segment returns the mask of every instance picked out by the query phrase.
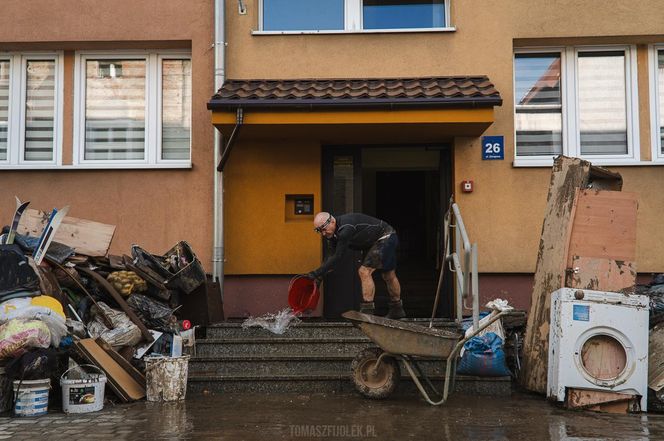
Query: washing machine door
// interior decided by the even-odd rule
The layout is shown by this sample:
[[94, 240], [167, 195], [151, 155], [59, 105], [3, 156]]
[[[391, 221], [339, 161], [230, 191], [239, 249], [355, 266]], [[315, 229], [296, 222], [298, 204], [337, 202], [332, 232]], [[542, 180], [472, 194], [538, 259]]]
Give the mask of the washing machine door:
[[586, 380], [595, 385], [603, 387], [613, 387], [625, 383], [634, 372], [636, 365], [635, 353], [633, 345], [625, 335], [616, 329], [607, 327], [594, 327], [581, 334], [578, 339], [575, 346], [575, 362], [578, 370]]

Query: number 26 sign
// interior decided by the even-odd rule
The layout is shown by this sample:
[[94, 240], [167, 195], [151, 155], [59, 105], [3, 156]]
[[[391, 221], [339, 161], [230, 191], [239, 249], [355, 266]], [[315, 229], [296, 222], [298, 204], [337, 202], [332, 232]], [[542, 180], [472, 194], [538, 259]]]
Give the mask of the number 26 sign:
[[482, 136], [482, 160], [504, 160], [504, 136]]

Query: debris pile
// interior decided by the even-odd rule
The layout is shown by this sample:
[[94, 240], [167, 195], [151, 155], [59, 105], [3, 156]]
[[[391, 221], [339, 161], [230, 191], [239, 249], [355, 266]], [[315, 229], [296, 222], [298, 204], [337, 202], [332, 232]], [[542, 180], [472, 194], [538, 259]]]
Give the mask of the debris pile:
[[[10, 410], [21, 393], [21, 385], [27, 385], [30, 381], [50, 379], [51, 391], [50, 403], [57, 403], [60, 376], [67, 372], [68, 378], [84, 382], [88, 369], [79, 366], [91, 365], [108, 378], [108, 385], [118, 399], [125, 402], [144, 398], [146, 394], [145, 356], [180, 357], [188, 349], [181, 342], [195, 339], [190, 321], [178, 316], [184, 300], [207, 295], [206, 274], [200, 262], [187, 242], [181, 241], [163, 255], [154, 255], [136, 245], [132, 246], [130, 255], [116, 256], [107, 254], [116, 226], [65, 216], [69, 207], [47, 213], [29, 209], [17, 199], [17, 208], [11, 225], [3, 228], [0, 238], [0, 372], [3, 388], [0, 392], [0, 412]], [[90, 405], [91, 394], [79, 394]], [[10, 400], [12, 383], [15, 391], [15, 398]]]

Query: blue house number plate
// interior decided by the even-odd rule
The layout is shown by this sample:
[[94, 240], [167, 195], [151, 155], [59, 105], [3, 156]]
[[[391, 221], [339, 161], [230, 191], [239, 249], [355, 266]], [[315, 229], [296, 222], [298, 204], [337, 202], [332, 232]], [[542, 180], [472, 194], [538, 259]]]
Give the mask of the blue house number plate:
[[482, 160], [504, 160], [504, 136], [482, 136]]

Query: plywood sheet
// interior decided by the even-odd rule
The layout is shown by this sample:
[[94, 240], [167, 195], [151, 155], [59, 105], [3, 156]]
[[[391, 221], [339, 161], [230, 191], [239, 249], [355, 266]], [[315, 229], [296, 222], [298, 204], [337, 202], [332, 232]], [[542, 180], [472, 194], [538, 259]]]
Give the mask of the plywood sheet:
[[604, 258], [587, 257], [573, 256], [571, 266], [567, 271], [566, 286], [571, 288], [595, 290], [600, 291], [621, 292], [632, 293], [636, 282], [637, 273], [634, 262], [620, 261]]
[[77, 344], [94, 362], [99, 368], [103, 370], [111, 382], [115, 384], [129, 400], [138, 400], [145, 397], [145, 387], [140, 384], [119, 364], [101, 347], [96, 343], [94, 339], [81, 339]]
[[637, 195], [633, 193], [587, 189], [579, 191], [569, 243], [568, 260], [568, 266], [573, 267], [572, 259], [576, 256], [590, 257], [623, 261], [634, 262], [636, 257]]
[[[78, 218], [70, 217], [65, 217], [57, 231], [54, 240], [58, 242], [74, 248], [76, 253], [91, 256], [105, 256], [108, 252], [109, 247], [116, 228], [115, 226]], [[22, 216], [17, 230], [19, 234], [34, 236], [39, 236], [48, 220], [48, 214], [39, 210], [29, 209]]]
[[537, 261], [533, 290], [524, 341], [524, 364], [521, 376], [522, 385], [533, 392], [546, 393], [548, 361], [548, 346], [550, 311], [550, 294], [564, 285], [567, 250], [574, 213], [574, 206], [577, 189], [586, 185], [589, 179], [590, 163], [576, 158], [557, 157], [553, 166]]

